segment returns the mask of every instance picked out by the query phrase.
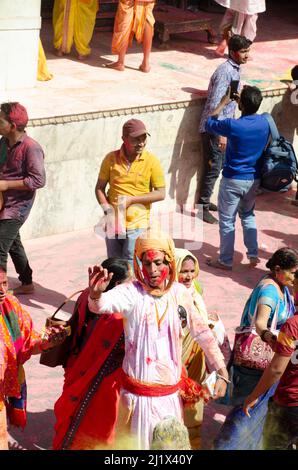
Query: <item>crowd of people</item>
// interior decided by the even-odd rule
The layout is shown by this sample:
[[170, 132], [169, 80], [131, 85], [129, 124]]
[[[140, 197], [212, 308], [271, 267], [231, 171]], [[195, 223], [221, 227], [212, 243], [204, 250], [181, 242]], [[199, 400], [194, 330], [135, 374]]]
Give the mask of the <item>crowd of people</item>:
[[[88, 268], [88, 285], [77, 300], [72, 319], [71, 339], [63, 367], [65, 372], [63, 388], [54, 408], [56, 420], [53, 450], [130, 448], [143, 449], [200, 449], [204, 406], [212, 399], [233, 406], [214, 443], [215, 449], [286, 449], [298, 437], [298, 371], [297, 366], [298, 318], [295, 314], [298, 302], [298, 252], [292, 247], [279, 248], [267, 261], [268, 272], [257, 283], [245, 305], [235, 337], [234, 349], [226, 348], [227, 337], [221, 318], [206, 309], [200, 282], [198, 258], [190, 251], [175, 247], [172, 237], [151, 222], [151, 205], [166, 198], [165, 176], [159, 160], [146, 149], [148, 130], [142, 121], [132, 117], [122, 127], [122, 146], [103, 158], [95, 188], [95, 195], [102, 210], [107, 256], [106, 261]], [[246, 63], [254, 36], [257, 15], [262, 9], [242, 13], [243, 26], [236, 31], [235, 20], [240, 21], [240, 14], [232, 1], [217, 1], [231, 9], [227, 40], [229, 58], [217, 68], [210, 80], [208, 95], [200, 124], [205, 166], [204, 178], [197, 190], [197, 202], [203, 206], [203, 222], [213, 224], [218, 222], [209, 211], [219, 211], [219, 259], [207, 260], [211, 268], [233, 270], [236, 216], [240, 217], [250, 267], [259, 264], [257, 232], [254, 210], [257, 191], [260, 185], [260, 161], [270, 135], [268, 119], [258, 113], [262, 100], [261, 90], [253, 86], [240, 86], [240, 66]], [[64, 342], [68, 332], [63, 325], [48, 327], [42, 334], [35, 331], [31, 318], [15, 296], [34, 293], [33, 273], [20, 238], [20, 229], [29, 215], [37, 190], [45, 185], [44, 155], [41, 146], [26, 134], [28, 113], [20, 103], [1, 103], [0, 112], [0, 331], [0, 449], [8, 449], [7, 418], [11, 424], [26, 427], [26, 383], [23, 365], [32, 355], [56, 348]], [[54, 0], [54, 44], [59, 56], [69, 53], [73, 42], [81, 60], [88, 56], [98, 4], [97, 0], [84, 1]], [[144, 57], [139, 70], [148, 73], [154, 21], [153, 12], [154, 3], [121, 0], [118, 5], [112, 47], [119, 59], [110, 67], [123, 71], [126, 52], [134, 34], [143, 45]], [[8, 253], [22, 285], [8, 292], [7, 270]], [[217, 206], [209, 200], [222, 170]], [[240, 119], [234, 118], [237, 105], [241, 113]], [[233, 95], [231, 87], [233, 81], [237, 84]]]

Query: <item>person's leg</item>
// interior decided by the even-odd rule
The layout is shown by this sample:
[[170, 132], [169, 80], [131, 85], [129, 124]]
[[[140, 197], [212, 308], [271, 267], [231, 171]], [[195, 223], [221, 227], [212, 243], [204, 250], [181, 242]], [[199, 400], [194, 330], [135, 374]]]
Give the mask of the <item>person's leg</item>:
[[201, 184], [201, 188], [198, 192], [200, 195], [199, 199], [197, 203], [203, 205], [203, 220], [210, 223], [217, 223], [217, 220], [209, 212], [210, 199], [214, 189], [215, 184], [223, 165], [224, 154], [220, 150], [218, 146], [219, 137], [213, 134], [203, 133], [202, 138], [203, 159], [204, 165], [204, 173]]
[[54, 36], [53, 43], [56, 50], [56, 55], [61, 56], [64, 54], [69, 54], [72, 46], [73, 41], [74, 29], [74, 21], [76, 12], [75, 10], [76, 4], [71, 0], [55, 0], [53, 11], [53, 24]]
[[235, 11], [234, 13], [233, 20], [231, 28], [231, 31], [232, 35], [242, 35], [243, 33], [243, 28], [246, 18], [247, 15], [241, 12]]
[[133, 230], [127, 230], [127, 236], [124, 242], [123, 246], [122, 257], [128, 261], [133, 266], [134, 250], [136, 240], [140, 234], [144, 232], [145, 229], [135, 229]]
[[288, 447], [292, 445], [293, 444], [297, 444], [298, 442], [298, 406], [295, 406], [291, 407], [287, 407], [286, 412], [286, 421], [288, 424], [288, 431], [290, 439], [288, 443]]
[[218, 199], [219, 228], [220, 236], [220, 254], [218, 260], [221, 264], [230, 267], [233, 265], [235, 234], [235, 222], [241, 197], [243, 192], [242, 187], [244, 183], [240, 180], [231, 179], [222, 177], [219, 190]]
[[258, 17], [258, 14], [255, 14], [251, 15], [245, 15], [245, 17], [242, 28], [241, 34], [253, 42], [256, 36], [257, 31], [257, 27], [256, 25]]
[[219, 29], [222, 36], [222, 39], [215, 51], [217, 54], [222, 56], [224, 54], [228, 44], [228, 40], [230, 36], [231, 30], [232, 25], [235, 13], [234, 11], [230, 9], [226, 9], [226, 11], [221, 22]]
[[259, 180], [252, 180], [243, 182], [247, 187], [246, 191], [239, 204], [239, 217], [240, 217], [243, 230], [244, 243], [246, 247], [247, 251], [247, 256], [253, 266], [258, 263], [258, 252], [257, 231], [255, 215], [254, 213], [255, 201], [260, 182]]
[[268, 411], [264, 427], [263, 434], [263, 450], [286, 450], [292, 438], [294, 438], [289, 431], [289, 425], [287, 412], [287, 408], [277, 405], [273, 400], [269, 400]]
[[[0, 220], [0, 265], [3, 269], [7, 270], [7, 265], [8, 253], [10, 253], [13, 262], [16, 270], [19, 275], [24, 272], [26, 272], [26, 267], [28, 262], [22, 243], [19, 252], [18, 248], [20, 241], [19, 231], [22, 225], [22, 223], [16, 220], [10, 219]], [[30, 281], [28, 283], [32, 282], [32, 277]]]
[[145, 27], [144, 30], [143, 41], [142, 46], [143, 44], [143, 59], [142, 63], [139, 68], [142, 72], [147, 73], [150, 71], [150, 66], [149, 59], [151, 51], [152, 45], [153, 33], [153, 29], [150, 24], [146, 21]]
[[136, 39], [139, 43], [142, 42], [143, 52], [143, 59], [142, 63], [139, 68], [142, 72], [148, 73], [150, 70], [150, 66], [149, 59], [151, 51], [154, 31], [154, 26], [155, 20], [153, 14], [154, 2], [151, 2], [144, 4], [139, 5], [137, 1], [135, 9], [135, 17], [134, 32]]
[[78, 59], [83, 60], [90, 55], [91, 50], [89, 45], [91, 41], [95, 24], [97, 9], [98, 11], [98, 0], [90, 0], [88, 3], [80, 2], [77, 3], [77, 9], [76, 14], [74, 20], [74, 41], [76, 49], [78, 53]]
[[[15, 267], [16, 271], [19, 275], [19, 279], [23, 285], [28, 286], [28, 293], [32, 292], [33, 288], [32, 281], [32, 270], [29, 264], [20, 236], [19, 231], [18, 231], [12, 244], [9, 251], [12, 261]], [[15, 288], [14, 292], [17, 290]]]
[[115, 18], [114, 25], [113, 35], [112, 40], [112, 53], [118, 55], [118, 60], [107, 65], [107, 67], [115, 69], [119, 71], [124, 71], [124, 64], [126, 52], [130, 43], [131, 43], [133, 35], [134, 7], [134, 0], [119, 0], [118, 6]]
[[[108, 258], [113, 257], [122, 257], [122, 255], [124, 240], [122, 239], [114, 238], [110, 238], [106, 237], [105, 239], [107, 251], [107, 256]], [[114, 236], [117, 237], [117, 235]]]

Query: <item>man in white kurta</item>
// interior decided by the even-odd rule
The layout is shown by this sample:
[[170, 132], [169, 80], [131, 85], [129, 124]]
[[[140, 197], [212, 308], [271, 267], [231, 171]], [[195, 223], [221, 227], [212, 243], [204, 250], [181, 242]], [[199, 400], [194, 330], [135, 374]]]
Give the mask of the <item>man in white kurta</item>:
[[227, 46], [228, 32], [229, 31], [231, 35], [241, 35], [253, 42], [256, 36], [257, 30], [257, 25], [258, 14], [266, 10], [266, 5], [265, 0], [216, 0], [217, 3], [226, 8], [226, 11], [219, 28], [223, 35], [223, 39], [217, 49], [218, 54], [223, 54]]
[[149, 449], [155, 425], [167, 416], [172, 415], [182, 422], [182, 404], [179, 392], [182, 364], [181, 356], [182, 350], [182, 329], [178, 314], [178, 305], [183, 306], [187, 312], [188, 322], [191, 333], [204, 351], [213, 369], [222, 377], [218, 378], [215, 390], [216, 397], [224, 396], [228, 376], [223, 357], [211, 332], [193, 307], [192, 299], [185, 287], [175, 281], [175, 269], [174, 246], [172, 240], [161, 234], [157, 236], [147, 231], [137, 239], [135, 250], [135, 272], [137, 280], [118, 286], [110, 291], [102, 294], [110, 280], [108, 273], [100, 267], [89, 268], [89, 309], [95, 313], [108, 313], [121, 312], [124, 319], [125, 341], [125, 356], [123, 364], [124, 380], [121, 396], [122, 407], [127, 410], [126, 417], [132, 433], [137, 436], [137, 446], [141, 449]]

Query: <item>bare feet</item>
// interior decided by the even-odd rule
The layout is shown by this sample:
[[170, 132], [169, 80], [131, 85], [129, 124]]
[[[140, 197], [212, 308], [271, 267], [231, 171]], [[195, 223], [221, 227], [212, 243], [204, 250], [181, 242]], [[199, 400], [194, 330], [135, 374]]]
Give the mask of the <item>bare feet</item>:
[[139, 66], [139, 70], [145, 73], [149, 73], [151, 69], [152, 68], [148, 65], [143, 63]]
[[107, 68], [111, 68], [119, 71], [124, 71], [125, 69], [125, 68], [124, 64], [118, 61], [117, 62], [113, 62], [105, 65]]
[[90, 54], [85, 55], [79, 54], [78, 55], [78, 60], [84, 61], [85, 60], [89, 57]]
[[215, 53], [220, 56], [223, 56], [225, 52], [227, 45], [227, 40], [225, 39], [223, 39], [215, 50]]
[[61, 49], [55, 49], [55, 52], [54, 52], [56, 56], [61, 57], [64, 55]]

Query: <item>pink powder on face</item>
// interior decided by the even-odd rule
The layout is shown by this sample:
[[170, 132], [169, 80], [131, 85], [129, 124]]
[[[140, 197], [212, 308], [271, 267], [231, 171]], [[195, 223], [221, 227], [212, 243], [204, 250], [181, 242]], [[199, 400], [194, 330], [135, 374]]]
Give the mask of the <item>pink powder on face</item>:
[[160, 276], [157, 281], [159, 285], [160, 284], [163, 283], [167, 278], [169, 273], [169, 269], [166, 265], [164, 268], [163, 266]]

